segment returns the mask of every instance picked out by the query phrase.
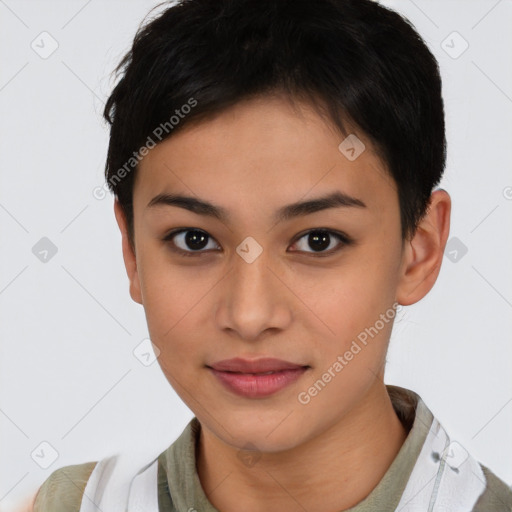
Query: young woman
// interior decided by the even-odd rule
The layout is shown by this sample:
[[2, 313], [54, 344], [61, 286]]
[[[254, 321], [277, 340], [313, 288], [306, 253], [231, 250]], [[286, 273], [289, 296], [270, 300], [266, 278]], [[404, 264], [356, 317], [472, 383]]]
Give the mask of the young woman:
[[438, 186], [445, 166], [445, 127], [438, 64], [413, 27], [399, 15], [371, 0], [182, 0], [141, 29], [118, 69], [123, 75], [106, 104], [105, 117], [112, 124], [105, 182], [116, 195], [115, 214], [121, 233], [131, 297], [144, 307], [151, 339], [166, 378], [195, 415], [181, 436], [156, 459], [143, 464], [125, 455], [59, 469], [42, 485], [34, 504], [35, 511], [103, 511], [126, 510], [198, 512], [333, 511], [512, 511], [512, 490], [452, 440], [416, 392], [383, 383], [386, 354], [396, 311], [423, 298], [432, 288], [439, 273], [450, 224], [450, 195]]

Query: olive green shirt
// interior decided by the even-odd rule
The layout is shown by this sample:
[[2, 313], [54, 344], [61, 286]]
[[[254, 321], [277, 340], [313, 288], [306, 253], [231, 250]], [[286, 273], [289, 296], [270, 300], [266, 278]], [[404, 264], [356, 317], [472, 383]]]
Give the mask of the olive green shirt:
[[[369, 495], [346, 512], [393, 512], [397, 507], [433, 421], [433, 415], [416, 393], [401, 387], [388, 385], [387, 388], [395, 411], [409, 433], [399, 452], [381, 480]], [[194, 416], [177, 440], [158, 457], [158, 499], [160, 512], [186, 512], [192, 509], [202, 512], [219, 512], [210, 502], [201, 485], [196, 468], [196, 446], [201, 426]], [[35, 501], [34, 512], [78, 512], [87, 481], [97, 462], [89, 462], [81, 464], [63, 467], [54, 471], [41, 487]], [[512, 490], [486, 467], [480, 465], [487, 481], [485, 489], [471, 512], [512, 512]]]

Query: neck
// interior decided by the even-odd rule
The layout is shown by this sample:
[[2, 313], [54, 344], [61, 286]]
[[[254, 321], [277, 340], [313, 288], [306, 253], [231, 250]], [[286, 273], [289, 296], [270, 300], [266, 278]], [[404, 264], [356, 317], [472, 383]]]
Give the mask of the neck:
[[346, 510], [363, 500], [377, 485], [393, 461], [406, 438], [408, 433], [396, 415], [385, 386], [381, 383], [370, 390], [363, 402], [344, 419], [313, 439], [285, 452], [263, 453], [255, 465], [248, 467], [237, 457], [238, 450], [224, 443], [208, 430], [202, 427], [197, 449], [197, 471], [203, 488], [213, 506], [223, 512], [239, 512], [241, 502], [245, 512], [261, 512], [271, 510], [303, 511]]

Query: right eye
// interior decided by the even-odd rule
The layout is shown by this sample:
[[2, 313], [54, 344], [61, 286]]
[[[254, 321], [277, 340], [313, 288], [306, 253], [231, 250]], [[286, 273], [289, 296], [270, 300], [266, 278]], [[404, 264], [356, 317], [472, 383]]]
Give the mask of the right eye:
[[168, 242], [171, 250], [182, 256], [188, 257], [191, 256], [201, 256], [205, 251], [203, 249], [207, 248], [208, 240], [215, 240], [209, 234], [204, 231], [194, 228], [179, 228], [168, 233], [163, 239], [163, 241]]

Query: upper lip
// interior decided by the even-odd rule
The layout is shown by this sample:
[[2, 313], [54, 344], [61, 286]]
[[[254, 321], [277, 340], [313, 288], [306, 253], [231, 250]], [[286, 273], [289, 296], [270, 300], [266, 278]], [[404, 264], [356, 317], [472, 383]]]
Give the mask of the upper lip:
[[237, 372], [244, 373], [260, 373], [272, 371], [291, 370], [305, 367], [305, 365], [296, 364], [286, 361], [273, 358], [263, 358], [255, 360], [248, 360], [241, 358], [233, 358], [231, 359], [223, 360], [207, 366], [219, 371]]

